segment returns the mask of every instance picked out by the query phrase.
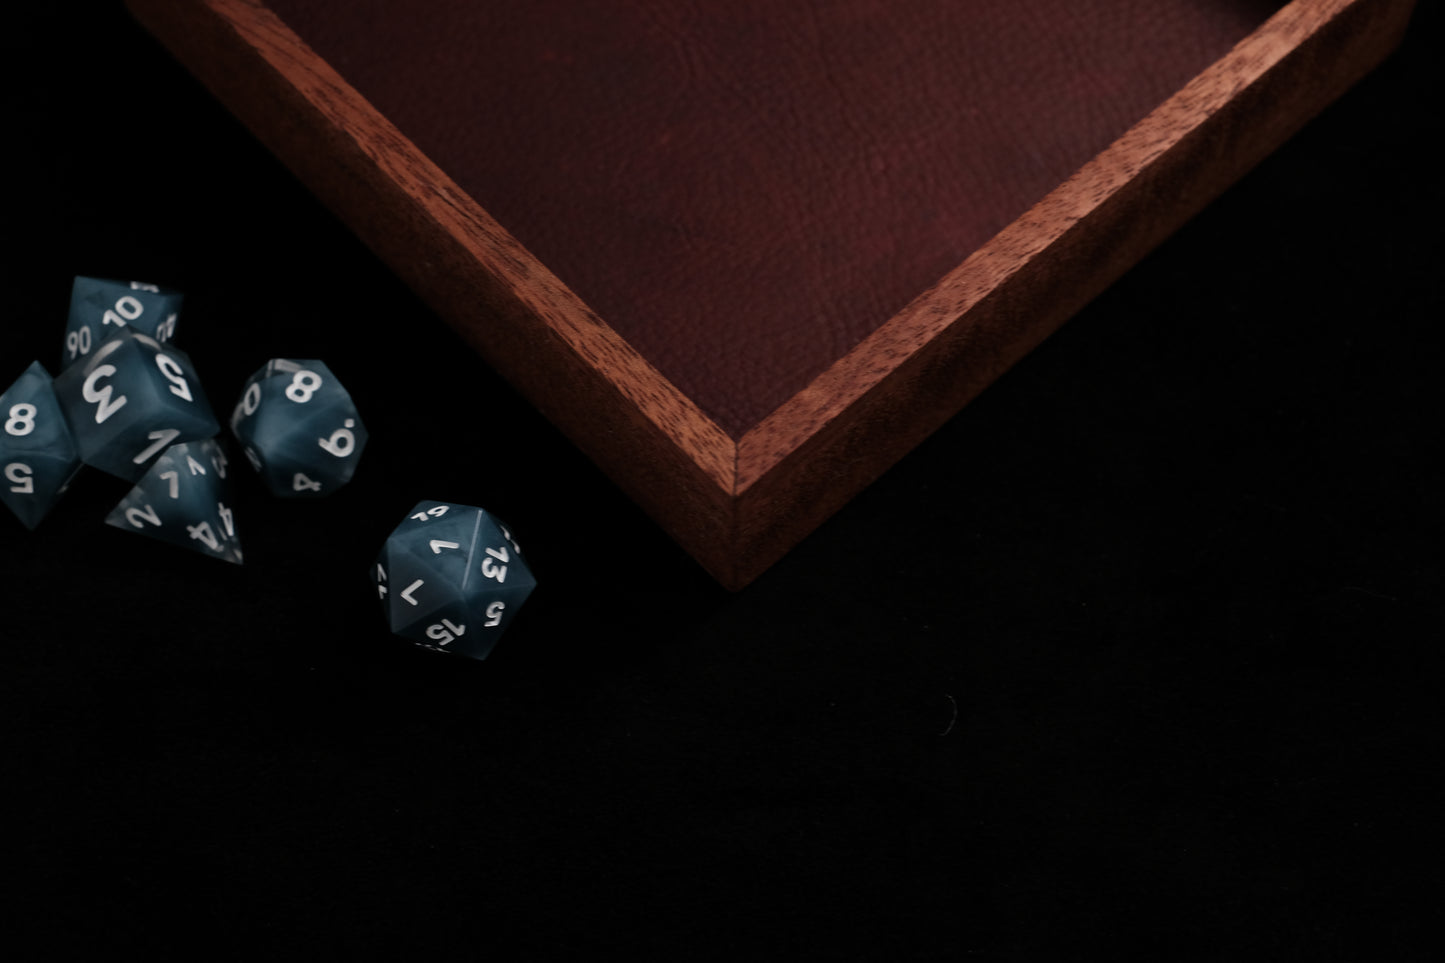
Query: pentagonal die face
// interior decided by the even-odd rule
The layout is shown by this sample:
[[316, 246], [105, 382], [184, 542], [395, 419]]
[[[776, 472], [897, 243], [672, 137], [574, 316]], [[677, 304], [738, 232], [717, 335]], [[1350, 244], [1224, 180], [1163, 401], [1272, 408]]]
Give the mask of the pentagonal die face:
[[54, 393], [51, 376], [38, 362], [34, 362], [0, 397], [0, 498], [28, 528], [34, 529], [65, 491], [81, 464], [75, 441]]
[[106, 518], [106, 524], [240, 565], [242, 552], [235, 526], [227, 476], [227, 459], [214, 438], [202, 441], [171, 446], [160, 455], [136, 485]]
[[111, 280], [77, 276], [73, 283], [62, 355], [62, 368], [85, 360], [106, 341], [122, 330], [129, 329], [163, 343], [173, 338], [183, 299], [182, 293], [143, 282]]
[[327, 496], [350, 480], [369, 437], [350, 395], [332, 371], [320, 360], [273, 359], [249, 379], [232, 413], [229, 425], [268, 490], [277, 497], [302, 498]]
[[188, 355], [127, 328], [99, 347], [85, 362], [70, 366], [54, 380], [56, 395], [74, 432], [82, 461], [132, 482], [140, 478], [156, 457], [170, 445], [211, 438], [220, 430]]
[[421, 501], [391, 533], [372, 569], [372, 578], [392, 632], [419, 645], [484, 660], [536, 585], [509, 527], [480, 508], [452, 503]]

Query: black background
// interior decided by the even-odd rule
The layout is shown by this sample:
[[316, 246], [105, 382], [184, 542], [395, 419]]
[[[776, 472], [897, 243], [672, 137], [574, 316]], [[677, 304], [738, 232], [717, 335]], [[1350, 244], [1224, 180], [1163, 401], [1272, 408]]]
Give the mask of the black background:
[[[38, 932], [50, 954], [162, 947], [194, 959], [551, 957], [620, 948], [655, 957], [1265, 960], [1421, 959], [1433, 919], [1440, 724], [1436, 651], [1445, 635], [1441, 448], [1438, 4], [1424, 4], [1398, 53], [747, 590], [726, 594], [422, 305], [115, 4], [28, 6], [6, 20], [2, 385], [37, 359], [56, 370], [72, 276], [137, 277], [187, 293], [177, 341], [193, 358], [217, 410], [229, 410], [246, 376], [272, 356], [325, 359], [355, 396], [373, 436], [355, 482], [327, 502], [277, 503], [244, 473], [235, 498], [247, 565], [228, 566], [100, 524], [127, 485], [89, 472], [34, 534], [0, 516], [0, 685], [8, 807], [3, 865], [26, 896], [5, 905], [10, 933]], [[387, 634], [365, 571], [392, 526], [422, 497], [482, 504], [512, 522], [541, 585], [488, 662], [434, 656]]]

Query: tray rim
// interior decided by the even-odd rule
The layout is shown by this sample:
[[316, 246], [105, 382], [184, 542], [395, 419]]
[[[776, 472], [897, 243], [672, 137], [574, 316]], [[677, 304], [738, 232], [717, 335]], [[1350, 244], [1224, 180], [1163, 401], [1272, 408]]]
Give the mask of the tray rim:
[[[1236, 45], [737, 440], [730, 437], [302, 41], [262, 0], [126, 0], [132, 12], [442, 316], [728, 589], [745, 586], [959, 409], [1164, 238], [1390, 52], [1403, 34], [1414, 0], [1292, 0]], [[1176, 192], [1154, 212], [1142, 202], [1170, 185]], [[403, 263], [418, 241], [432, 255], [424, 265]], [[490, 317], [464, 313], [479, 293]], [[1115, 250], [1100, 252], [1098, 240], [1125, 233]], [[316, 162], [316, 151], [342, 159], [334, 166]], [[379, 193], [381, 212], [365, 210]]]

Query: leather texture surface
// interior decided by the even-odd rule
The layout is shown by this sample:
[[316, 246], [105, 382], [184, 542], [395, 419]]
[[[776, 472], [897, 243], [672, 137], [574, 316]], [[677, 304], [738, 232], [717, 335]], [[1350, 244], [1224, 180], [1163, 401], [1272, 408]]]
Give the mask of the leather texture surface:
[[1272, 0], [910, 0], [670, 2], [666, 0], [538, 0], [524, 4], [459, 0], [267, 0], [272, 10], [729, 434], [739, 437], [1279, 8]]

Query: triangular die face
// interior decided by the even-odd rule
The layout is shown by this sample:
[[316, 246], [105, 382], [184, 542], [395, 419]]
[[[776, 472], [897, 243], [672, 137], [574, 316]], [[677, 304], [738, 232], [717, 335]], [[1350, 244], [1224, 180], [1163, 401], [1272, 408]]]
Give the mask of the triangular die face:
[[[32, 363], [9, 388], [0, 394], [0, 421], [4, 421], [3, 433], [0, 437], [0, 452], [54, 452], [63, 455], [77, 454], [74, 438], [54, 390], [52, 380], [45, 368], [37, 361]], [[31, 409], [16, 409], [22, 405], [28, 405]]]
[[415, 621], [395, 631], [397, 635], [419, 645], [441, 651], [471, 656], [476, 643], [477, 631], [474, 619], [460, 600], [455, 600], [451, 605], [438, 608], [426, 618]]
[[482, 512], [464, 587], [469, 597], [488, 595], [499, 597], [498, 593], [504, 593], [506, 598], [520, 604], [535, 586], [535, 581], [517, 543], [506, 524], [489, 513]]
[[28, 528], [34, 529], [49, 511], [81, 466], [75, 441], [54, 391], [51, 377], [39, 362], [33, 362], [10, 387], [0, 394], [0, 498]]
[[26, 454], [22, 458], [0, 457], [0, 498], [30, 530], [34, 530], [66, 491], [80, 468], [80, 461], [74, 457], [59, 457], [45, 453]]
[[242, 552], [231, 509], [228, 484], [217, 467], [225, 462], [215, 442], [209, 440], [198, 443], [175, 445], [163, 452], [126, 496], [106, 518], [106, 524], [237, 564], [242, 563]]
[[[455, 611], [461, 604], [461, 597], [455, 582], [446, 577], [432, 562], [414, 551], [407, 545], [389, 541], [378, 563], [385, 572], [386, 593], [383, 599], [391, 631], [406, 636], [412, 627], [432, 621], [442, 613]], [[372, 576], [375, 582], [378, 573], [374, 567]]]
[[73, 283], [66, 329], [66, 342], [61, 366], [83, 361], [102, 343], [124, 330], [142, 333], [163, 342], [174, 338], [176, 321], [183, 303], [183, 295], [177, 291], [161, 288], [152, 284], [77, 276]]
[[164, 446], [214, 437], [219, 429], [188, 356], [148, 337], [127, 332], [106, 342], [85, 361], [66, 370], [55, 381], [56, 391], [74, 431], [82, 459], [88, 464], [131, 481], [137, 481]]

